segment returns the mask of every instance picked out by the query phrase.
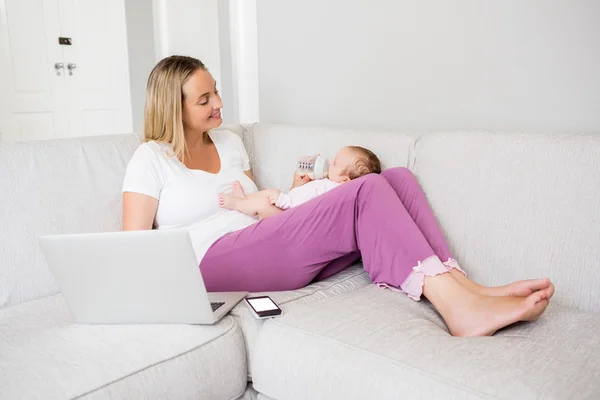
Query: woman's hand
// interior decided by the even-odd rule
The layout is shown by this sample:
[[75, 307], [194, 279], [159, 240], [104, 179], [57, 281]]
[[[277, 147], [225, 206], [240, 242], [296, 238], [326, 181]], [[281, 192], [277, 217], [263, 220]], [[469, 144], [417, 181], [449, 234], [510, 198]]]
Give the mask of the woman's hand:
[[299, 187], [311, 181], [312, 180], [307, 174], [301, 175], [296, 171], [294, 174], [293, 182], [291, 188], [292, 189]]

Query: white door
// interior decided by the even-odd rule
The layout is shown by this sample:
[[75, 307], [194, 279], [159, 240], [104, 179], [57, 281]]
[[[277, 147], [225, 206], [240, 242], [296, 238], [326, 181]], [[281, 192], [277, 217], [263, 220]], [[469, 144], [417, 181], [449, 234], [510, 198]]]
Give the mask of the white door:
[[73, 136], [83, 136], [132, 132], [132, 125], [125, 8], [124, 0], [60, 0], [61, 35], [72, 38], [72, 46], [63, 46], [70, 111], [70, 129]]
[[68, 110], [64, 107], [66, 91], [64, 69], [55, 69], [55, 63], [63, 63], [62, 49], [58, 44], [59, 21], [57, 0], [0, 0], [0, 109], [3, 135], [2, 139], [10, 141], [46, 139], [68, 135]]
[[[126, 25], [124, 0], [0, 0], [0, 54], [0, 100], [6, 104], [0, 104], [0, 126], [4, 140], [25, 140], [121, 133], [127, 133], [132, 131]], [[58, 37], [69, 37], [72, 45], [59, 45]], [[55, 70], [55, 63], [64, 67]]]

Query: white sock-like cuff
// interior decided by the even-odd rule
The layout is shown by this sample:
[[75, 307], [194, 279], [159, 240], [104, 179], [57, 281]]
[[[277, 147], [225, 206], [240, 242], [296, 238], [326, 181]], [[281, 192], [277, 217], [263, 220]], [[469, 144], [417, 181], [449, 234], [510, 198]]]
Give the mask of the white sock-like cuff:
[[461, 272], [466, 276], [466, 272], [461, 268], [456, 260], [452, 258], [450, 258], [445, 262], [443, 263], [447, 268], [449, 272], [451, 269], [455, 269]]
[[401, 291], [407, 294], [412, 300], [419, 301], [423, 291], [424, 282], [425, 276], [434, 276], [448, 272], [455, 268], [466, 276], [465, 272], [454, 258], [449, 258], [446, 262], [442, 262], [437, 256], [431, 256], [422, 262], [418, 262], [417, 266], [413, 267], [413, 271], [399, 288], [394, 287], [384, 283], [376, 283], [379, 287], [397, 291]]
[[412, 299], [418, 302], [423, 292], [424, 281], [426, 276], [432, 277], [438, 275], [448, 272], [448, 269], [437, 256], [431, 256], [421, 262], [418, 262], [417, 266], [413, 267], [413, 271], [401, 285], [400, 288], [405, 293]]
[[291, 200], [288, 194], [286, 194], [282, 192], [280, 192], [280, 194], [275, 204], [275, 206], [281, 209], [285, 210], [290, 208], [291, 206]]

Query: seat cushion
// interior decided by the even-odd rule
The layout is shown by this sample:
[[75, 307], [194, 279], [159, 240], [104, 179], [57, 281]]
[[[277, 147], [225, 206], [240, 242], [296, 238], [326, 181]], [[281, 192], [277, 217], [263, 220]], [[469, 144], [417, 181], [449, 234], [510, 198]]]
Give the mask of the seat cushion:
[[171, 325], [121, 325], [109, 326], [75, 325], [60, 294], [0, 310], [0, 399], [31, 399], [36, 398], [59, 399], [85, 398], [144, 399], [235, 399], [245, 392], [247, 371], [244, 344], [240, 328], [231, 317], [226, 317], [217, 324], [209, 326]]
[[[256, 293], [251, 295], [269, 295], [280, 307], [285, 315], [298, 305], [309, 304], [316, 301], [352, 291], [365, 286], [372, 282], [362, 267], [362, 263], [358, 263], [345, 270], [325, 280], [311, 284], [298, 290], [290, 291]], [[242, 329], [246, 343], [249, 367], [254, 356], [255, 344], [261, 328], [266, 320], [255, 318], [244, 301], [231, 310], [231, 313]], [[249, 378], [251, 379], [252, 370], [249, 368]]]
[[450, 336], [441, 318], [426, 301], [416, 302], [399, 293], [369, 285], [358, 290], [304, 306], [299, 306], [280, 318], [267, 322], [262, 329], [256, 345], [253, 369], [254, 386], [260, 393], [275, 399], [409, 399], [416, 398], [477, 399], [481, 398], [524, 399], [600, 398], [600, 340], [595, 333], [600, 331], [600, 315], [552, 305], [538, 322], [515, 325], [499, 332], [494, 337], [460, 338]]
[[416, 145], [416, 157], [411, 166], [423, 188], [457, 259], [474, 280], [483, 284], [500, 285], [518, 279], [549, 277], [558, 285], [554, 303], [600, 313], [600, 276], [597, 272], [600, 255], [600, 161], [600, 135], [519, 134], [481, 133], [440, 133], [421, 136]]

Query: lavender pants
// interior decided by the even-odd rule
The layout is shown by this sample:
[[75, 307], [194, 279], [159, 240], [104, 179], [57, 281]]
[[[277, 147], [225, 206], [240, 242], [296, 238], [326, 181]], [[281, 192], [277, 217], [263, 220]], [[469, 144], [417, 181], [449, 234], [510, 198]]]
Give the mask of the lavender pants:
[[448, 246], [422, 190], [413, 174], [407, 168], [393, 168], [384, 171], [381, 175], [371, 174], [344, 184], [299, 206], [265, 219], [244, 229], [227, 234], [213, 244], [199, 265], [208, 291], [246, 291], [253, 292], [291, 290], [303, 287], [313, 281], [324, 279], [341, 271], [362, 257], [363, 264], [372, 281], [379, 284], [402, 289], [415, 299], [421, 296], [424, 277], [446, 272], [450, 269], [448, 262], [453, 262]]

